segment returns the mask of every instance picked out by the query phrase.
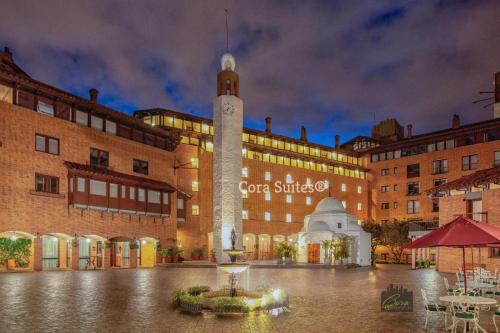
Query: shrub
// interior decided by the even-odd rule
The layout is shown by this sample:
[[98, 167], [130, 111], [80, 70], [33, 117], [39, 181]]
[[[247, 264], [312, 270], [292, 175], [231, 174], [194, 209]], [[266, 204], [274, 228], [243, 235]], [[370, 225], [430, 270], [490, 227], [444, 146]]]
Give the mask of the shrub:
[[15, 261], [20, 266], [24, 264], [24, 263], [28, 263], [31, 255], [31, 246], [32, 242], [31, 239], [24, 239], [22, 238], [18, 239], [4, 238], [0, 238], [0, 262], [3, 263], [10, 259]]
[[238, 297], [222, 297], [215, 300], [214, 305], [214, 310], [217, 314], [232, 313], [249, 313], [249, 307], [242, 298]]
[[186, 292], [182, 290], [176, 290], [172, 292], [170, 298], [171, 300], [171, 304], [175, 307], [179, 307], [180, 303], [180, 297], [186, 295]]
[[199, 286], [194, 286], [187, 289], [187, 293], [192, 296], [197, 296], [204, 292], [207, 292], [211, 290], [212, 289], [208, 286], [204, 286], [203, 285]]
[[194, 314], [201, 313], [203, 306], [202, 300], [200, 296], [192, 296], [188, 294], [184, 294], [179, 297], [179, 302], [180, 308], [182, 311], [189, 312]]

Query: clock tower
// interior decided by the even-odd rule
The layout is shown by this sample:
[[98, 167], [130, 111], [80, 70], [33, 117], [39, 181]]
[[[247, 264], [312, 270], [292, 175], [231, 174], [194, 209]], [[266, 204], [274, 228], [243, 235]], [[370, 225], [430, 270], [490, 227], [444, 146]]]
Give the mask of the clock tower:
[[242, 249], [242, 237], [243, 233], [242, 220], [242, 197], [239, 187], [242, 176], [242, 140], [243, 118], [243, 103], [239, 96], [239, 77], [235, 70], [235, 59], [231, 54], [227, 53], [221, 57], [221, 70], [217, 76], [217, 96], [214, 100], [213, 105], [214, 144], [213, 161], [213, 244], [218, 262], [225, 261], [230, 258], [222, 251], [231, 248], [231, 230], [235, 230], [237, 237], [235, 245], [237, 249]]

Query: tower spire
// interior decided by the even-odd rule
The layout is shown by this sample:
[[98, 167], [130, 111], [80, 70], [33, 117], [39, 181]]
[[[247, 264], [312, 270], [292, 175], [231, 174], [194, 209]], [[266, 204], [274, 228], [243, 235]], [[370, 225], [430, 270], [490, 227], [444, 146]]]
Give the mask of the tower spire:
[[229, 53], [229, 38], [228, 21], [228, 11], [229, 10], [225, 9], [225, 16], [226, 32], [226, 52]]

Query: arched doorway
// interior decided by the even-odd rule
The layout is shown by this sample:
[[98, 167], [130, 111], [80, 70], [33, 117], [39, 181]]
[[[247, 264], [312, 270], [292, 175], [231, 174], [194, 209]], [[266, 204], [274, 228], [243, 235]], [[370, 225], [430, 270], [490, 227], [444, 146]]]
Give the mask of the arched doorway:
[[138, 251], [137, 255], [138, 261], [138, 267], [148, 268], [155, 266], [156, 256], [156, 248], [157, 240], [153, 238], [148, 237], [140, 238]]
[[255, 258], [256, 253], [255, 249], [256, 239], [256, 235], [251, 233], [245, 233], [247, 234], [243, 234], [243, 242], [244, 256], [246, 260], [254, 260]]
[[260, 234], [262, 235], [258, 235], [258, 259], [261, 260], [270, 260], [272, 257], [271, 245], [272, 239], [271, 241], [271, 236], [267, 234]]
[[79, 260], [78, 267], [80, 270], [95, 269], [102, 269], [104, 266], [104, 254], [106, 243], [106, 239], [100, 236], [94, 235], [86, 235], [78, 238], [79, 252]]
[[70, 269], [72, 260], [72, 242], [73, 238], [69, 235], [61, 233], [53, 233], [49, 234], [41, 235], [42, 245], [42, 269], [45, 270]]
[[110, 266], [117, 268], [126, 268], [130, 267], [130, 245], [131, 239], [127, 237], [118, 236], [116, 237], [110, 238]]
[[30, 251], [26, 258], [19, 258], [17, 261], [13, 259], [9, 259], [6, 263], [0, 261], [0, 270], [14, 270], [18, 271], [27, 270], [33, 270], [34, 262], [34, 240], [35, 236], [31, 234], [25, 232], [19, 231], [9, 231], [0, 233], [0, 241], [4, 242], [22, 244]]

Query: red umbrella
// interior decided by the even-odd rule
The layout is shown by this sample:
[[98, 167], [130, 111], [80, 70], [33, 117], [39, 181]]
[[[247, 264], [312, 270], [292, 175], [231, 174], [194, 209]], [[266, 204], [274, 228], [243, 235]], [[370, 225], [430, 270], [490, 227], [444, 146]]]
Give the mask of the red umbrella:
[[[465, 247], [482, 247], [500, 243], [500, 228], [492, 225], [477, 222], [465, 216], [459, 216], [452, 221], [431, 232], [426, 235], [419, 238], [406, 246], [406, 248], [448, 247], [461, 247], [463, 255], [463, 270], [465, 273]], [[464, 277], [464, 282], [465, 292], [467, 292], [467, 279]]]

